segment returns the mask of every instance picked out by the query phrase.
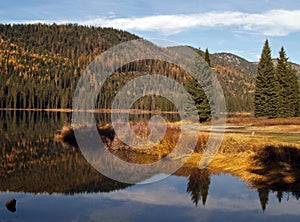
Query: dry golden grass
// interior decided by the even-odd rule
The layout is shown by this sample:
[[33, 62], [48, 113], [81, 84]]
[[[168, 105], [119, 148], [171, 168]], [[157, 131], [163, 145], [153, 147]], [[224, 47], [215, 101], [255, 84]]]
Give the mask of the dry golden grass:
[[[269, 145], [275, 146], [280, 145], [292, 145], [289, 143], [283, 142], [275, 140], [271, 137], [267, 135], [258, 134], [252, 135], [253, 134], [233, 133], [225, 133], [224, 135], [222, 144], [219, 150], [219, 153], [225, 153], [229, 154], [240, 153], [248, 153], [255, 152], [262, 147]], [[181, 133], [180, 129], [177, 124], [171, 124], [167, 124], [166, 133], [162, 141], [157, 145], [150, 149], [138, 149], [137, 151], [148, 154], [155, 155], [159, 155], [164, 156], [171, 152], [178, 142], [179, 136]], [[201, 132], [198, 136], [198, 141], [196, 147], [193, 147], [192, 141], [196, 132], [191, 130], [190, 135], [186, 135], [184, 139], [184, 146], [189, 147], [197, 152], [203, 151], [210, 134], [209, 132]], [[131, 126], [137, 137], [145, 138], [150, 134], [150, 129], [146, 121], [141, 121], [136, 123], [132, 123]], [[60, 132], [55, 135], [55, 139], [68, 141], [69, 140], [75, 140], [73, 130], [71, 126], [64, 126]], [[106, 136], [105, 131], [113, 131], [111, 124], [106, 124], [98, 126], [99, 134]], [[275, 129], [279, 130], [283, 128], [280, 126], [268, 126], [262, 129], [276, 130]], [[293, 125], [291, 126], [285, 125], [291, 129], [298, 129], [298, 126]], [[118, 141], [115, 146], [122, 146], [122, 141]], [[293, 145], [298, 146], [300, 144], [291, 144]], [[116, 136], [115, 140], [119, 140]], [[248, 129], [254, 129], [253, 127]], [[114, 150], [117, 148], [114, 146]]]
[[[282, 142], [266, 136], [254, 136], [245, 134], [233, 133], [226, 133], [219, 151], [210, 163], [207, 168], [212, 174], [227, 173], [236, 176], [250, 184], [252, 188], [257, 188], [267, 186], [273, 187], [282, 186], [287, 190], [294, 183], [300, 180], [300, 166], [299, 162], [300, 156], [300, 145], [298, 144], [287, 142]], [[202, 153], [194, 153], [185, 163], [185, 167], [192, 168], [198, 166]]]
[[[256, 135], [237, 133], [225, 133], [219, 151], [207, 168], [212, 173], [228, 173], [238, 177], [250, 183], [252, 187], [259, 187], [263, 184], [268, 184], [272, 186], [279, 184], [289, 185], [300, 179], [300, 170], [300, 165], [297, 165], [298, 160], [294, 158], [300, 158], [300, 144], [277, 140], [267, 135]], [[154, 147], [145, 149], [134, 149], [127, 147], [115, 136], [112, 141], [108, 142], [108, 146], [121, 158], [137, 163], [146, 163], [156, 161], [168, 155], [175, 147], [178, 142], [179, 136], [181, 132], [178, 123], [174, 124], [168, 123], [166, 133], [162, 141]], [[192, 147], [192, 141], [196, 131], [191, 131], [190, 135], [187, 135], [184, 141], [184, 146], [188, 147], [195, 152], [187, 158], [182, 158], [185, 167], [190, 168], [197, 168], [210, 134], [209, 132], [202, 132], [198, 136], [198, 141], [196, 147]], [[251, 121], [251, 118], [246, 118], [239, 120], [234, 119], [233, 123], [250, 123], [251, 122], [252, 126], [261, 129], [267, 129], [271, 131], [278, 130], [289, 129], [298, 130], [298, 125], [291, 125], [292, 122], [299, 124], [300, 118], [281, 119], [274, 121], [280, 125], [274, 125], [273, 120], [262, 119], [260, 123]], [[145, 137], [149, 135], [149, 127], [144, 121], [130, 124], [133, 130], [139, 137]], [[58, 135], [57, 134], [55, 139], [72, 140], [73, 132], [71, 126], [65, 126]], [[109, 123], [98, 127], [100, 135], [105, 136], [106, 131], [111, 131], [112, 127]], [[131, 155], [125, 155], [123, 151], [131, 151]]]
[[[294, 183], [298, 183], [300, 177], [299, 162], [294, 158], [299, 158], [300, 152], [299, 148], [280, 146], [275, 147], [271, 146], [261, 147], [261, 150], [257, 152], [228, 154], [226, 153], [218, 153], [207, 168], [211, 174], [217, 174], [224, 173], [233, 175], [249, 183], [252, 188], [270, 187], [276, 189], [276, 187], [284, 187], [287, 191]], [[201, 159], [201, 154], [195, 154], [185, 163], [184, 167], [190, 168], [197, 167], [200, 159]], [[295, 157], [291, 159], [290, 158], [291, 153]], [[271, 148], [273, 152], [269, 153]]]
[[268, 118], [264, 118], [244, 117], [232, 117], [226, 119], [227, 124], [239, 125], [256, 126], [267, 126], [286, 125], [300, 125], [300, 117], [280, 118], [272, 119]]

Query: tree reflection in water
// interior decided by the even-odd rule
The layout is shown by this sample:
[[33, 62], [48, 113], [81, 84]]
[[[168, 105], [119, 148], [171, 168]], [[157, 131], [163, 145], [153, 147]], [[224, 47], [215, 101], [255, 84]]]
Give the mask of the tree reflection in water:
[[254, 161], [258, 168], [250, 172], [256, 174], [262, 179], [253, 181], [251, 187], [253, 188], [257, 188], [257, 192], [258, 191], [262, 209], [264, 211], [268, 203], [269, 195], [270, 191], [277, 193], [276, 196], [280, 204], [286, 192], [289, 199], [289, 194], [290, 194], [299, 201], [300, 195], [300, 151], [297, 147], [281, 146], [277, 147], [271, 146], [266, 146], [258, 151], [254, 157]]
[[187, 191], [191, 196], [191, 200], [197, 207], [199, 200], [203, 200], [201, 201], [204, 207], [207, 199], [210, 182], [210, 174], [208, 170], [207, 169], [203, 169], [201, 170], [197, 168], [193, 168], [188, 178]]
[[[80, 152], [75, 146], [58, 143], [53, 140], [53, 136], [57, 130], [61, 128], [70, 118], [67, 114], [59, 113], [37, 112], [7, 112], [0, 112], [0, 139], [1, 143], [0, 164], [0, 191], [7, 191], [37, 193], [59, 193], [68, 194], [92, 192], [107, 192], [120, 189], [124, 189], [131, 185], [118, 182], [110, 179], [102, 175], [90, 166]], [[300, 196], [300, 150], [295, 147], [282, 146], [280, 147], [266, 146], [259, 149], [253, 157], [254, 168], [245, 173], [256, 175], [258, 179], [246, 181], [250, 189], [257, 190], [262, 210], [266, 210], [271, 195], [275, 194], [279, 203], [285, 198], [288, 200], [291, 196], [298, 200]], [[186, 191], [191, 196], [191, 200], [197, 207], [200, 199], [204, 207], [207, 201], [211, 179], [211, 175], [221, 173], [222, 171], [215, 172], [210, 168], [206, 169], [190, 168], [185, 167], [185, 169], [179, 169], [174, 175], [187, 177], [187, 186]], [[131, 158], [130, 161], [138, 161], [141, 156], [135, 155], [128, 155], [128, 153], [115, 153], [121, 158]], [[152, 156], [148, 161], [155, 161]], [[142, 156], [144, 162], [146, 156]]]

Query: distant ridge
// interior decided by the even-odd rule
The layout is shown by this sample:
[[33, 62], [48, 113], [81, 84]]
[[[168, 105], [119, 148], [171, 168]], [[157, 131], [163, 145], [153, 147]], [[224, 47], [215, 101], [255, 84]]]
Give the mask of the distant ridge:
[[[0, 25], [0, 56], [2, 60], [0, 66], [0, 108], [35, 108], [39, 109], [58, 108], [71, 108], [72, 104], [72, 96], [78, 80], [87, 65], [98, 55], [109, 48], [120, 43], [140, 38], [128, 32], [109, 28], [101, 28], [82, 26], [74, 24], [62, 25], [47, 25], [43, 24], [27, 25]], [[233, 54], [224, 52], [220, 53], [215, 53], [210, 55], [211, 65], [219, 80], [225, 94], [227, 107], [227, 112], [251, 112], [253, 109], [252, 103], [255, 84], [255, 78], [257, 67], [257, 62], [250, 62], [243, 58]], [[147, 62], [141, 65], [145, 73], [154, 65], [160, 73], [164, 73], [164, 65], [157, 63]], [[128, 78], [134, 74], [130, 65], [120, 71], [129, 74], [122, 77]], [[180, 79], [180, 70], [178, 69], [173, 73], [179, 78], [178, 81], [184, 82], [184, 78]], [[292, 63], [298, 73], [298, 77], [300, 77], [300, 65]], [[199, 49], [187, 46], [196, 51], [202, 53]]]

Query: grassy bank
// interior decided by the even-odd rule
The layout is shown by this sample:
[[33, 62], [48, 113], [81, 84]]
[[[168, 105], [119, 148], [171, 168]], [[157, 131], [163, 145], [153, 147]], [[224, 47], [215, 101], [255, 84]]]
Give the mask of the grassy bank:
[[[229, 126], [242, 126], [249, 130], [256, 130], [263, 131], [267, 129], [276, 131], [285, 132], [285, 134], [254, 133], [236, 133], [232, 132], [224, 134], [223, 140], [217, 154], [207, 168], [212, 174], [228, 173], [238, 177], [250, 184], [249, 186], [256, 188], [262, 187], [267, 185], [271, 187], [282, 186], [286, 191], [298, 181], [300, 181], [300, 165], [297, 163], [300, 158], [300, 142], [299, 134], [294, 134], [300, 127], [300, 118], [278, 119], [271, 119], [231, 118], [226, 121], [228, 121]], [[130, 147], [122, 142], [113, 132], [112, 126], [108, 124], [98, 127], [99, 134], [109, 149], [122, 159], [137, 163], [146, 163], [156, 161], [168, 155], [175, 147], [178, 141], [181, 131], [177, 124], [168, 123], [166, 133], [161, 142], [152, 147], [148, 144], [152, 148], [138, 149]], [[189, 147], [195, 152], [187, 159], [186, 157], [182, 158], [185, 167], [190, 168], [194, 168], [198, 166], [200, 160], [211, 132], [202, 132], [197, 136], [198, 140], [196, 147]], [[133, 123], [131, 127], [136, 134], [137, 138], [144, 138], [148, 136], [150, 132], [149, 128], [146, 122]], [[73, 129], [69, 127], [64, 127], [59, 134], [56, 135], [56, 139], [64, 142], [70, 144], [74, 141]], [[193, 134], [198, 133], [197, 131], [191, 130], [191, 137], [187, 136], [184, 141], [188, 147]]]

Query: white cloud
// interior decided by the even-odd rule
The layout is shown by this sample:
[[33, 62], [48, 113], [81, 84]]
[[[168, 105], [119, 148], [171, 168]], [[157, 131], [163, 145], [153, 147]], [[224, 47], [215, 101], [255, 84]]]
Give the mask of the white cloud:
[[190, 28], [201, 27], [206, 27], [210, 28], [217, 27], [221, 27], [238, 26], [247, 31], [256, 32], [270, 36], [283, 36], [293, 32], [300, 31], [300, 10], [289, 11], [287, 10], [272, 10], [261, 14], [253, 13], [246, 13], [234, 11], [216, 12], [210, 12], [198, 14], [163, 15], [159, 15], [135, 18], [112, 18], [108, 19], [104, 18], [99, 18], [82, 21], [81, 23], [90, 25], [105, 26], [128, 30], [143, 31], [155, 31], [167, 34], [174, 34]]
[[[235, 26], [248, 32], [252, 32], [270, 36], [284, 36], [292, 32], [300, 31], [300, 10], [285, 10], [278, 9], [272, 10], [260, 14], [258, 13], [247, 13], [236, 11], [215, 12], [215, 11], [204, 13], [195, 14], [163, 15], [157, 15], [142, 17], [123, 18], [107, 17], [94, 18], [85, 20], [73, 21], [51, 21], [58, 23], [76, 23], [88, 25], [107, 27], [112, 27], [125, 30], [134, 31], [149, 31], [162, 33], [167, 35], [181, 32], [187, 29], [202, 27], [212, 28], [217, 27], [226, 27]], [[27, 23], [41, 22], [52, 23], [48, 21], [24, 21]]]
[[[122, 190], [117, 192], [109, 193], [104, 193], [100, 194], [101, 198], [106, 198], [108, 199], [125, 201], [126, 203], [131, 202], [135, 202], [143, 204], [148, 204], [162, 206], [189, 207], [193, 205], [190, 195], [187, 193], [181, 192], [169, 186], [165, 186], [161, 184], [159, 189], [155, 188], [147, 188], [147, 190], [141, 189], [126, 190]], [[230, 212], [255, 211], [259, 211], [261, 209], [258, 197], [255, 190], [252, 191], [251, 195], [253, 195], [257, 198], [250, 198], [250, 196], [245, 195], [241, 195], [240, 190], [235, 191], [231, 192], [230, 188], [224, 196], [215, 196], [212, 192], [208, 197], [207, 202], [205, 206], [207, 210], [220, 210]], [[277, 200], [274, 195], [270, 196], [270, 203], [267, 208], [267, 214], [272, 215], [283, 215], [287, 214], [292, 215], [299, 215], [298, 205], [298, 201], [293, 198], [288, 201], [280, 204]], [[284, 203], [284, 207], [280, 205]], [[229, 194], [227, 193], [232, 192]]]

